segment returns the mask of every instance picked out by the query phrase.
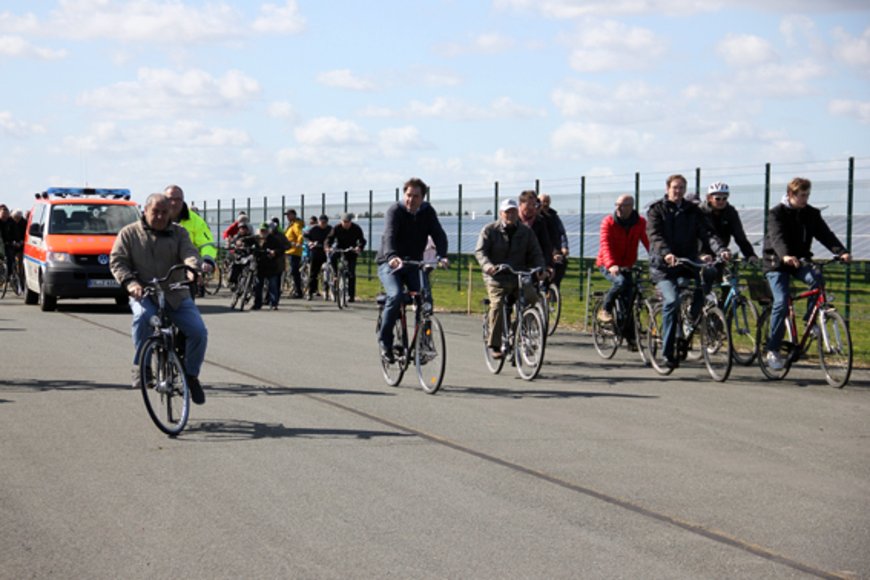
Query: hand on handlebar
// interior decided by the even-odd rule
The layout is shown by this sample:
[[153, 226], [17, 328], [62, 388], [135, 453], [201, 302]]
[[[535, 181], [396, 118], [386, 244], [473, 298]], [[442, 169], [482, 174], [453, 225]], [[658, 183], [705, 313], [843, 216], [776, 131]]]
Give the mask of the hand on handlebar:
[[671, 253], [665, 255], [664, 258], [665, 263], [669, 266], [672, 267], [676, 266], [679, 258], [675, 255]]
[[133, 299], [137, 300], [141, 300], [144, 294], [144, 288], [138, 281], [132, 281], [128, 283], [126, 288], [128, 293]]

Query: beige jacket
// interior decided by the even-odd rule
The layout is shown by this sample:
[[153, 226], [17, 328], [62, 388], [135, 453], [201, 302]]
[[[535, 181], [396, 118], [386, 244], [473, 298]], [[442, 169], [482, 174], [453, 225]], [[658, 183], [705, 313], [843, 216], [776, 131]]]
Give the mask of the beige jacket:
[[[142, 284], [151, 280], [164, 277], [172, 266], [183, 263], [198, 269], [200, 264], [200, 255], [190, 239], [188, 232], [178, 224], [170, 224], [165, 231], [152, 230], [145, 222], [143, 218], [125, 227], [118, 234], [110, 255], [110, 269], [116, 280], [124, 287], [130, 282], [135, 280]], [[178, 307], [184, 298], [191, 295], [186, 287], [178, 290], [168, 291], [166, 295], [167, 302], [174, 308]], [[186, 276], [184, 271], [177, 271], [170, 282], [183, 281]], [[168, 283], [163, 286], [166, 290]]]

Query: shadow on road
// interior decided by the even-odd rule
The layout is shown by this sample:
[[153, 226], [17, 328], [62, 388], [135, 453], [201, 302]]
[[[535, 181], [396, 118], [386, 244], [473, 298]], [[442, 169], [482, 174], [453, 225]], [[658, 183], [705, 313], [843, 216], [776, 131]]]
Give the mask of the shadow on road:
[[644, 399], [659, 399], [657, 395], [644, 395], [621, 393], [612, 393], [588, 391], [579, 391], [537, 389], [519, 390], [505, 388], [469, 387], [446, 387], [441, 391], [442, 396], [459, 395], [473, 395], [513, 399], [522, 399], [526, 398], [539, 399], [596, 398], [602, 397], [613, 398]]
[[80, 391], [104, 389], [132, 390], [130, 384], [110, 383], [98, 383], [93, 381], [72, 379], [56, 380], [18, 379], [0, 379], [0, 391], [13, 392], [38, 391], [49, 391], [53, 390], [68, 391]]
[[356, 390], [340, 388], [318, 387], [281, 387], [233, 383], [206, 383], [206, 394], [213, 394], [217, 397], [232, 397], [278, 396], [297, 395], [358, 395], [381, 396], [395, 396], [395, 394], [382, 391]]
[[411, 434], [397, 431], [383, 431], [352, 429], [312, 428], [300, 428], [288, 427], [279, 423], [267, 423], [239, 420], [205, 420], [203, 421], [191, 421], [184, 433], [185, 438], [192, 436], [206, 440], [232, 441], [237, 440], [252, 440], [270, 438], [342, 439], [351, 439], [368, 440], [384, 437], [415, 437]]

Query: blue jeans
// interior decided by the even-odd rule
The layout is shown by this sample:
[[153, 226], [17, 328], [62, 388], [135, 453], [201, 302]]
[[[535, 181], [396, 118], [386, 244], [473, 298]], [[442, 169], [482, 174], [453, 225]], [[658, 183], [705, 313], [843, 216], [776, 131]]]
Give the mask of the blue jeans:
[[697, 277], [693, 279], [682, 277], [673, 279], [665, 279], [657, 283], [656, 286], [662, 297], [663, 353], [664, 358], [671, 362], [676, 360], [674, 353], [677, 331], [677, 313], [680, 303], [679, 286], [694, 280], [693, 301], [691, 311], [692, 319], [696, 319], [703, 305], [703, 295], [700, 282]]
[[[770, 287], [773, 299], [771, 311], [767, 349], [775, 352], [780, 349], [785, 330], [785, 321], [787, 314], [787, 302], [790, 290], [790, 277], [793, 276], [808, 285], [810, 289], [817, 289], [822, 284], [822, 275], [811, 266], [807, 264], [791, 272], [772, 271], [765, 274]], [[804, 319], [808, 319], [817, 297], [813, 296], [808, 299], [806, 313]]]
[[[186, 337], [186, 347], [184, 364], [186, 374], [198, 377], [204, 360], [207, 344], [208, 333], [198, 309], [191, 298], [186, 297], [176, 310], [167, 304], [167, 310], [171, 319]], [[140, 301], [131, 298], [129, 302], [133, 314], [132, 325], [132, 336], [136, 355], [140, 346], [153, 333], [149, 322], [151, 317], [157, 314], [157, 305], [147, 296]], [[134, 354], [134, 365], [139, 363]]]
[[278, 306], [280, 296], [281, 272], [271, 276], [265, 277], [258, 277], [254, 290], [254, 302], [253, 307], [257, 309], [262, 308], [263, 298], [263, 291], [264, 285], [267, 285], [268, 294], [267, 299], [269, 306]]
[[616, 276], [611, 275], [607, 268], [601, 267], [601, 272], [606, 279], [611, 282], [611, 286], [604, 298], [603, 306], [606, 311], [611, 312], [615, 300], [619, 297], [626, 303], [631, 294], [633, 286], [633, 280], [631, 272], [619, 272]]
[[379, 335], [379, 340], [387, 349], [391, 349], [393, 345], [393, 329], [396, 321], [400, 315], [403, 286], [407, 287], [409, 291], [416, 292], [420, 291], [418, 267], [405, 265], [400, 270], [393, 270], [386, 261], [378, 267], [378, 275], [386, 294], [386, 298]]

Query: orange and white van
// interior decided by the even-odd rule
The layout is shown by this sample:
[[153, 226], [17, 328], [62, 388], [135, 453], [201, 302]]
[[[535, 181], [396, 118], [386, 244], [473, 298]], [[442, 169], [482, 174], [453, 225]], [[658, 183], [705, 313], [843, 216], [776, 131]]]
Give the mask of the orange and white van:
[[114, 298], [119, 305], [126, 304], [126, 293], [112, 276], [109, 267], [109, 256], [116, 237], [121, 228], [139, 219], [139, 211], [135, 202], [130, 200], [130, 191], [126, 189], [50, 188], [36, 195], [36, 201], [29, 215], [24, 248], [26, 304], [39, 304], [44, 311], [55, 310], [58, 298]]

